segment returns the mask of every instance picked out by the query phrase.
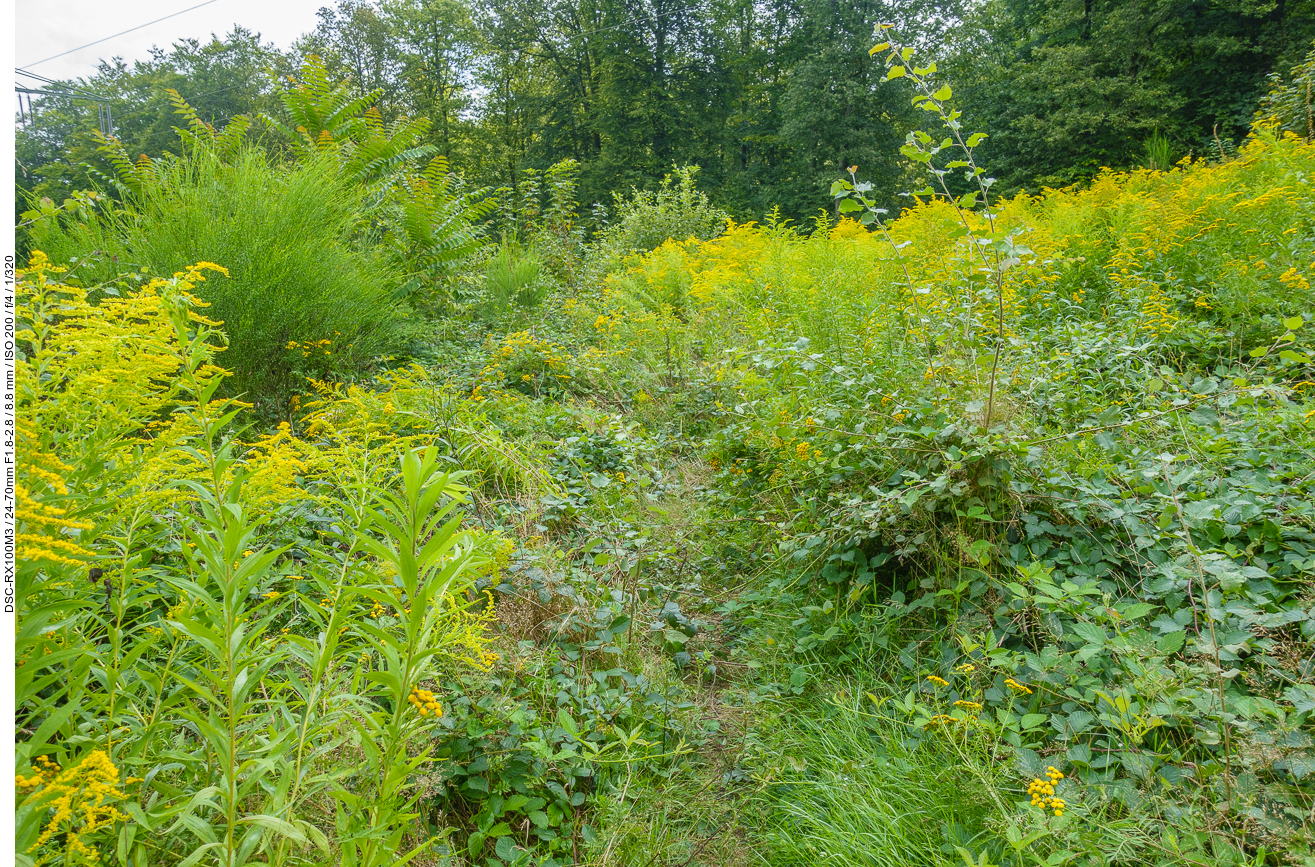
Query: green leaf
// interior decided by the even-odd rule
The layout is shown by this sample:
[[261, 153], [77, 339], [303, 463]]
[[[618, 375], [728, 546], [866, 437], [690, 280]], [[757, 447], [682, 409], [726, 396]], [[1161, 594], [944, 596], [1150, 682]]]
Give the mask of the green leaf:
[[1298, 712], [1308, 712], [1315, 711], [1315, 690], [1308, 686], [1289, 687], [1284, 693], [1284, 698], [1291, 703]]
[[179, 863], [178, 867], [190, 867], [195, 864], [200, 862], [201, 860], [210, 849], [218, 847], [223, 844], [219, 842], [212, 842], [201, 846], [185, 859]]
[[577, 725], [570, 713], [564, 708], [559, 708], [557, 715], [557, 719], [558, 725], [570, 735], [574, 737], [578, 738], [580, 733]]
[[1074, 634], [1081, 638], [1086, 643], [1090, 645], [1104, 645], [1107, 640], [1107, 635], [1104, 629], [1097, 625], [1089, 622], [1078, 622], [1073, 625], [1072, 630]]
[[989, 136], [985, 133], [979, 133], [972, 133], [966, 140], [966, 147], [973, 148], [977, 146]]
[[274, 832], [282, 836], [303, 844], [308, 842], [303, 832], [291, 823], [276, 816], [265, 814], [255, 814], [242, 817], [239, 822], [251, 824]]
[[936, 100], [943, 102], [951, 98], [952, 94], [951, 86], [945, 85], [934, 93], [933, 96]]
[[502, 836], [497, 838], [495, 845], [495, 854], [500, 858], [509, 862], [516, 860], [517, 847], [513, 838], [509, 836]]
[[1184, 645], [1186, 637], [1186, 631], [1179, 630], [1167, 633], [1159, 637], [1156, 641], [1156, 647], [1161, 653], [1172, 654], [1179, 652]]
[[1302, 326], [1304, 321], [1301, 315], [1285, 318], [1282, 322], [1283, 326], [1290, 331], [1294, 331], [1298, 329]]
[[892, 66], [889, 70], [886, 76], [887, 81], [903, 77], [907, 74], [904, 66]]

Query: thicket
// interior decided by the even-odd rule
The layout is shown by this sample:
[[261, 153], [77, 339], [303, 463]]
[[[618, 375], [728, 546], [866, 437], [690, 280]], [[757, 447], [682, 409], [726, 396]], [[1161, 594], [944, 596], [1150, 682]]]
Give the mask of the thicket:
[[[897, 216], [860, 165], [832, 183], [830, 207], [803, 232], [775, 211], [760, 224], [728, 221], [679, 168], [655, 192], [633, 191], [589, 239], [577, 203], [580, 166], [566, 162], [489, 194], [469, 192], [422, 143], [424, 121], [386, 120], [314, 62], [284, 101], [299, 171], [362, 197], [361, 218], [341, 243], [354, 256], [379, 256], [397, 293], [431, 316], [425, 365], [366, 366], [297, 383], [298, 400], [277, 428], [222, 394], [234, 343], [216, 320], [228, 263], [182, 261], [174, 277], [105, 286], [36, 251], [19, 281], [18, 855], [34, 863], [655, 864], [1282, 865], [1312, 858], [1315, 412], [1310, 408], [1315, 265], [1315, 146], [1291, 129], [1282, 85], [1241, 148], [1159, 170], [1099, 173], [1088, 186], [1003, 198], [981, 160], [989, 138], [958, 111], [954, 90], [912, 46], [884, 42], [885, 87], [927, 119], [899, 148], [921, 181]], [[183, 158], [118, 164], [117, 182], [144, 186], [212, 159], [216, 172], [271, 171], [239, 138], [188, 118]], [[114, 224], [91, 194], [46, 209], [42, 232], [130, 234], [148, 210], [131, 187]]]
[[305, 377], [320, 379], [349, 372], [404, 345], [403, 320], [406, 311], [393, 298], [396, 288], [378, 253], [353, 243], [364, 199], [358, 187], [335, 179], [336, 163], [321, 158], [287, 170], [270, 164], [263, 152], [244, 148], [227, 160], [205, 150], [159, 167], [127, 208], [109, 203], [90, 220], [43, 219], [31, 227], [33, 244], [59, 262], [75, 263], [78, 282], [120, 294], [146, 275], [177, 273], [197, 260], [225, 263], [229, 279], [208, 281], [201, 291], [213, 317], [223, 323], [228, 346], [224, 359], [234, 375], [231, 388], [257, 402], [281, 401], [274, 413], [283, 413], [290, 395], [303, 389]]

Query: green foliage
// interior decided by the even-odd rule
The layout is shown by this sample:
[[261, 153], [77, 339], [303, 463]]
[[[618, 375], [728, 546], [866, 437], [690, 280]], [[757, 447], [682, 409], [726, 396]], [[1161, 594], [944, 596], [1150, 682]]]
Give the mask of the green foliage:
[[1158, 130], [1192, 156], [1218, 155], [1216, 141], [1241, 142], [1249, 128], [1254, 105], [1264, 93], [1266, 76], [1294, 65], [1315, 37], [1315, 8], [1308, 3], [1286, 4], [1264, 13], [1243, 5], [1224, 7], [1194, 1], [1167, 14], [1167, 7], [1153, 8], [1117, 0], [1077, 4], [1032, 0], [1001, 0], [977, 6], [960, 32], [958, 56], [948, 64], [956, 88], [967, 95], [965, 110], [993, 132], [986, 156], [1007, 192], [1089, 182], [1104, 167], [1124, 168], [1140, 163], [1142, 144]]
[[[426, 758], [422, 743], [438, 703], [420, 701], [420, 686], [467, 658], [484, 665], [484, 622], [467, 593], [488, 560], [477, 537], [461, 528], [462, 474], [438, 469], [438, 451], [372, 446], [347, 430], [321, 424], [322, 440], [296, 457], [286, 430], [244, 448], [225, 433], [240, 416], [241, 405], [214, 397], [224, 375], [215, 365], [214, 337], [187, 294], [201, 278], [197, 268], [104, 305], [123, 315], [107, 315], [85, 301], [85, 292], [49, 281], [50, 266], [38, 259], [20, 287], [22, 413], [28, 458], [22, 474], [24, 495], [16, 699], [22, 736], [15, 763], [24, 783], [18, 818], [20, 862], [197, 864], [290, 864], [318, 858], [365, 865], [407, 863], [431, 845], [402, 846], [416, 795], [408, 776]], [[91, 394], [118, 424], [95, 441], [64, 436], [60, 424], [80, 417]], [[113, 366], [85, 364], [88, 354], [112, 361], [114, 330], [133, 327], [146, 356]], [[89, 767], [101, 772], [99, 791], [74, 784]], [[288, 473], [295, 468], [315, 491], [310, 494]], [[70, 795], [62, 814], [53, 795]], [[336, 827], [324, 818], [337, 805]]]
[[1276, 72], [1269, 76], [1270, 89], [1262, 101], [1256, 116], [1257, 125], [1265, 123], [1275, 123], [1282, 130], [1294, 133], [1303, 137], [1307, 143], [1315, 142], [1315, 100], [1312, 96], [1312, 91], [1315, 87], [1315, 46], [1302, 62], [1291, 69], [1286, 77]]
[[[33, 201], [25, 220], [71, 270], [63, 285], [40, 254], [21, 285], [19, 483], [19, 847], [28, 859], [173, 864], [693, 864], [1270, 865], [1310, 859], [1315, 752], [1311, 391], [1314, 150], [1302, 138], [1304, 66], [1275, 86], [1247, 141], [1224, 120], [1199, 159], [1206, 120], [1235, 119], [1252, 86], [1310, 17], [1300, 2], [1244, 27], [1247, 10], [1216, 9], [1172, 26], [1130, 8], [986, 4], [957, 30], [948, 7], [903, 7], [919, 23], [909, 42], [878, 45], [889, 87], [863, 53], [876, 5], [492, 2], [475, 21], [460, 1], [344, 2], [324, 12], [298, 79], [254, 108], [288, 166], [249, 145], [246, 117], [220, 118], [171, 91], [183, 156], [145, 159], [117, 139], [103, 140], [105, 190]], [[401, 304], [431, 315], [425, 369], [372, 366], [402, 335]], [[216, 360], [238, 367], [240, 390], [285, 424], [245, 444]], [[1001, 154], [1007, 184], [1089, 178], [1089, 187], [1005, 200], [981, 159]], [[759, 225], [727, 219], [776, 198], [795, 216], [823, 203], [824, 178], [833, 199], [806, 237], [775, 209]], [[1200, 111], [1183, 105], [1184, 77], [1243, 54], [1248, 61], [1203, 85]], [[998, 127], [971, 133], [959, 106], [958, 81], [979, 82], [972, 100]], [[948, 30], [962, 54], [945, 72], [919, 57]], [[617, 219], [579, 213], [610, 191]], [[233, 276], [205, 278], [194, 258], [217, 259]], [[452, 168], [503, 185], [492, 199]], [[192, 305], [207, 298], [228, 339]], [[1095, 173], [1101, 161], [1150, 169]], [[486, 224], [502, 242], [481, 256]]]
[[705, 193], [698, 190], [696, 184], [697, 166], [673, 167], [673, 173], [666, 175], [657, 189], [652, 191], [632, 189], [629, 199], [618, 192], [613, 193], [614, 220], [599, 230], [588, 254], [586, 274], [597, 280], [612, 270], [628, 255], [654, 250], [666, 240], [711, 239], [723, 231], [728, 215], [712, 204]]
[[544, 268], [542, 261], [534, 250], [523, 250], [511, 244], [504, 244], [499, 246], [485, 264], [484, 281], [489, 305], [496, 316], [504, 313], [513, 306], [525, 309], [535, 308], [542, 301], [546, 293], [546, 286], [542, 279]]
[[1175, 162], [1172, 145], [1168, 140], [1157, 128], [1144, 143], [1141, 163], [1143, 167], [1155, 171], [1169, 171]]
[[286, 170], [272, 166], [262, 152], [245, 148], [227, 164], [209, 150], [194, 152], [185, 157], [132, 168], [141, 192], [126, 208], [97, 214], [90, 220], [42, 219], [30, 228], [34, 243], [58, 261], [78, 263], [77, 278], [85, 285], [119, 285], [134, 272], [172, 273], [199, 259], [226, 263], [230, 278], [209, 280], [200, 291], [214, 318], [223, 322], [229, 346], [223, 360], [235, 373], [229, 388], [259, 405], [264, 413], [283, 415], [290, 395], [302, 389], [303, 377], [347, 376], [400, 345], [402, 309], [391, 298], [396, 284], [379, 256], [354, 242], [362, 192], [336, 176], [336, 158], [322, 156]]
[[460, 177], [452, 173], [443, 157], [435, 156], [421, 171], [410, 169], [399, 172], [377, 213], [388, 232], [388, 239], [397, 269], [414, 276], [404, 289], [405, 296], [427, 301], [431, 308], [449, 299], [451, 284], [461, 269], [485, 244], [481, 223], [492, 211], [495, 202], [486, 196], [486, 190], [468, 190]]
[[[1045, 843], [1012, 795], [993, 807], [1018, 834], [943, 842], [945, 858], [1008, 864], [1125, 846], [1126, 863], [1238, 862], [1238, 852], [1259, 841], [1298, 854], [1306, 848], [1309, 734], [1299, 659], [1309, 654], [1305, 584], [1314, 562], [1307, 320], [1293, 313], [1310, 301], [1311, 242], [1308, 145], [1263, 132], [1243, 147], [1241, 159], [1162, 172], [1103, 176], [1089, 189], [1000, 202], [955, 188], [962, 171], [987, 183], [972, 155], [985, 136], [960, 131], [958, 114], [901, 45], [890, 49], [890, 77], [915, 79], [921, 104], [946, 122], [946, 138], [914, 131], [903, 152], [932, 171], [923, 204], [888, 224], [856, 178], [836, 183], [843, 210], [867, 220], [824, 224], [807, 239], [777, 229], [735, 225], [714, 241], [665, 245], [611, 278], [605, 327], [593, 326], [629, 387], [660, 395], [668, 352], [691, 372], [688, 388], [705, 389], [706, 448], [717, 474], [708, 496], [726, 519], [757, 527], [776, 576], [743, 599], [743, 636], [773, 639], [789, 667], [781, 682], [755, 689], [806, 698], [821, 671], [897, 663], [874, 693], [886, 718], [916, 740], [956, 732], [1033, 778], [1062, 754], [1071, 805]], [[1212, 804], [1258, 829], [1213, 834]], [[682, 318], [664, 319], [668, 307], [633, 300], [684, 295]], [[669, 424], [691, 404], [664, 396], [654, 412]], [[815, 824], [840, 807], [823, 805], [807, 814]]]
[[309, 55], [304, 61], [294, 85], [279, 92], [284, 117], [262, 116], [266, 123], [292, 141], [295, 151], [305, 159], [327, 151], [337, 152], [342, 163], [342, 171], [352, 182], [371, 184], [390, 178], [402, 167], [437, 153], [431, 145], [423, 144], [432, 123], [426, 117], [413, 120], [402, 118], [387, 125], [375, 105], [381, 94], [380, 89], [358, 95], [348, 81], [334, 83], [319, 56]]
[[[861, 684], [845, 684], [835, 694], [814, 703], [814, 709], [797, 716], [778, 710], [761, 720], [753, 736], [753, 761], [765, 778], [761, 791], [754, 797], [753, 811], [762, 818], [754, 823], [765, 844], [764, 859], [767, 864], [860, 863], [880, 867], [920, 863], [946, 865], [961, 863], [953, 848], [985, 835], [987, 818], [995, 812], [1009, 777], [1008, 768], [994, 761], [983, 742], [915, 737], [870, 702]], [[844, 853], [864, 853], [857, 858]]]
[[535, 616], [531, 634], [538, 640], [521, 639], [514, 652], [525, 666], [521, 678], [479, 683], [471, 679], [444, 684], [453, 700], [451, 713], [436, 734], [443, 787], [433, 803], [468, 815], [467, 851], [475, 863], [492, 865], [531, 852], [535, 863], [547, 865], [573, 863], [573, 848], [584, 825], [580, 812], [590, 795], [616, 785], [637, 767], [665, 763], [687, 750], [676, 731], [677, 712], [690, 706], [677, 700], [678, 689], [657, 683], [633, 666], [635, 656], [630, 640], [632, 618], [619, 600], [601, 598], [587, 571], [550, 574], [526, 562], [514, 565], [498, 590], [507, 609], [560, 613]]
[[[88, 168], [99, 163], [97, 106], [67, 94], [80, 91], [108, 98], [115, 134], [133, 161], [143, 154], [156, 158], [177, 147], [176, 122], [171, 106], [170, 90], [181, 93], [196, 110], [200, 119], [219, 128], [237, 115], [253, 117], [278, 105], [269, 87], [271, 69], [285, 75], [295, 69], [294, 63], [246, 28], [236, 25], [230, 33], [205, 40], [181, 39], [148, 58], [129, 63], [115, 57], [101, 61], [89, 78], [47, 84], [25, 77], [25, 83], [53, 95], [33, 96], [35, 112], [16, 132], [18, 210], [26, 209], [28, 197], [47, 197], [57, 202], [93, 184]], [[265, 143], [275, 149], [285, 144], [270, 136]]]

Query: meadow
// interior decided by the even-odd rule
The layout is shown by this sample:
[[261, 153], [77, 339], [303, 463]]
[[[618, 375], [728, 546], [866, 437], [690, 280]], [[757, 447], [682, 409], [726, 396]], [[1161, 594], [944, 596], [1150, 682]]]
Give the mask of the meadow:
[[1241, 147], [1159, 168], [1102, 171], [1082, 186], [998, 196], [953, 92], [905, 46], [883, 42], [872, 54], [926, 117], [900, 150], [923, 178], [893, 214], [857, 166], [836, 180], [812, 224], [733, 220], [699, 190], [697, 169], [679, 166], [655, 189], [617, 193], [612, 222], [584, 231], [575, 163], [524, 171], [514, 188], [474, 190], [421, 140], [420, 122], [388, 122], [311, 59], [282, 99], [288, 161], [202, 119], [179, 97], [181, 156], [138, 160], [105, 138], [102, 191], [32, 205], [24, 224], [31, 251], [19, 282], [16, 855], [24, 865], [557, 865], [1279, 865], [1315, 863], [1315, 407], [1315, 145], [1267, 103]]

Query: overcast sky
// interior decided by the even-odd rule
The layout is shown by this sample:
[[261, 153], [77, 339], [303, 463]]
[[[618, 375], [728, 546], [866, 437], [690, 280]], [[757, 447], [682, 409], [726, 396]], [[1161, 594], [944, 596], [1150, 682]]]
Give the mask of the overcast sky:
[[183, 37], [208, 40], [211, 34], [226, 35], [236, 23], [261, 34], [261, 42], [272, 42], [285, 50], [295, 38], [314, 28], [318, 8], [335, 4], [330, 0], [219, 0], [42, 64], [37, 61], [197, 5], [204, 0], [158, 0], [149, 3], [138, 0], [35, 0], [16, 5], [16, 62], [19, 67], [53, 79], [70, 79], [92, 75], [100, 59], [119, 56], [130, 62], [146, 58], [152, 45], [167, 48]]

